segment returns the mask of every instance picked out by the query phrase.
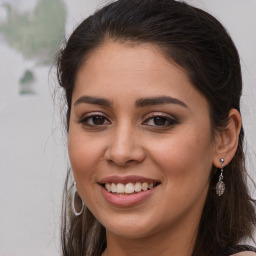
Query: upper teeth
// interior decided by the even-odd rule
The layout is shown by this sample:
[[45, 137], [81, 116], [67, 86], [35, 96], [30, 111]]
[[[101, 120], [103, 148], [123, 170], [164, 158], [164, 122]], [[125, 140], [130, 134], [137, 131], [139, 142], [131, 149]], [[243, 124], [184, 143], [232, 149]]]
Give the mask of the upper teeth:
[[105, 187], [109, 192], [116, 193], [121, 193], [132, 194], [130, 193], [145, 191], [149, 189], [153, 188], [154, 185], [152, 181], [152, 183], [142, 182], [137, 182], [135, 183], [129, 183], [125, 184], [121, 183], [107, 183], [106, 182]]

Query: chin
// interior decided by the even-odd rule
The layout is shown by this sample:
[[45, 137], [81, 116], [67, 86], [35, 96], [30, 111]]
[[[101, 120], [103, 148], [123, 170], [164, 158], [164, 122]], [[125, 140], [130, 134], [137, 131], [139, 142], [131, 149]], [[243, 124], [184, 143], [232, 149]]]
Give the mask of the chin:
[[147, 237], [153, 234], [154, 234], [154, 232], [151, 228], [145, 227], [138, 228], [136, 227], [121, 227], [117, 228], [113, 227], [108, 228], [110, 229], [106, 228], [106, 232], [109, 233], [111, 233], [116, 236], [129, 239], [138, 239]]
[[106, 229], [106, 232], [114, 235], [120, 237], [134, 239], [143, 238], [151, 235], [155, 233], [159, 229], [161, 225], [156, 223], [152, 223], [152, 217], [148, 218], [142, 217], [135, 217], [133, 216], [127, 217], [127, 215], [122, 218], [113, 218], [115, 219], [109, 218], [107, 221], [106, 219], [101, 222]]

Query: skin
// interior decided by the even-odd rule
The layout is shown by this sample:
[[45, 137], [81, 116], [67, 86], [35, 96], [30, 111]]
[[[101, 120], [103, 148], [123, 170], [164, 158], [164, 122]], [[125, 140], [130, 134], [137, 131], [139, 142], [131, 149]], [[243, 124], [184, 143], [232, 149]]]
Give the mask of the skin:
[[240, 253], [234, 254], [234, 256], [255, 256], [256, 254], [256, 253], [252, 252], [244, 252]]
[[[78, 72], [75, 87], [73, 92], [68, 143], [70, 160], [79, 195], [94, 215], [106, 229], [107, 239], [107, 249], [104, 255], [113, 256], [173, 255], [180, 256], [191, 255], [194, 245], [199, 222], [209, 186], [209, 176], [213, 165], [220, 167], [219, 159], [224, 156], [226, 165], [232, 158], [237, 148], [237, 138], [240, 130], [241, 120], [239, 113], [235, 110], [230, 111], [230, 120], [226, 129], [212, 136], [208, 103], [205, 97], [192, 85], [183, 69], [167, 61], [156, 46], [148, 44], [138, 45], [131, 45], [110, 41], [106, 41], [103, 45], [92, 52]], [[107, 202], [103, 196], [98, 182], [102, 179], [114, 175], [118, 176], [137, 175], [160, 181], [158, 188], [151, 196], [138, 205], [127, 207], [116, 207]], [[136, 106], [135, 102], [142, 98], [148, 98], [160, 96], [168, 96], [182, 101], [185, 105], [174, 103], [140, 106]], [[111, 106], [81, 102], [77, 104], [77, 100], [84, 96], [103, 98], [110, 102]], [[95, 122], [91, 115], [101, 116], [101, 124]], [[156, 123], [155, 116], [159, 116], [164, 125]]]

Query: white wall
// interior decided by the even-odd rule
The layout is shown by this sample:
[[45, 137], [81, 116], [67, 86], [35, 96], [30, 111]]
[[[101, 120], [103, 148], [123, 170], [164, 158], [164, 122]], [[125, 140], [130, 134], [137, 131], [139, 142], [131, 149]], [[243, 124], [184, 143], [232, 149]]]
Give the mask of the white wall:
[[[19, 96], [17, 82], [22, 74], [24, 67], [32, 67], [35, 63], [31, 60], [24, 60], [21, 54], [6, 45], [4, 41], [0, 41], [0, 172], [0, 256], [58, 256], [59, 245], [58, 234], [60, 218], [61, 194], [66, 170], [67, 158], [61, 130], [61, 124], [58, 117], [59, 110], [54, 108], [49, 90], [54, 86], [54, 80], [48, 78], [49, 66], [36, 66], [35, 71], [37, 78], [36, 84], [38, 89], [36, 95]], [[255, 31], [256, 25], [256, 0], [194, 0], [187, 2], [196, 4], [214, 15], [221, 21], [229, 31], [237, 46], [241, 56], [244, 82], [244, 90], [242, 100], [243, 119], [248, 143], [247, 149], [248, 163], [250, 174], [255, 178], [256, 156], [256, 109], [255, 105], [256, 95], [256, 35]], [[67, 6], [68, 14], [66, 29], [68, 34], [78, 22], [98, 6], [100, 1], [88, 0], [65, 0]], [[26, 5], [28, 1], [19, 0], [20, 4]]]

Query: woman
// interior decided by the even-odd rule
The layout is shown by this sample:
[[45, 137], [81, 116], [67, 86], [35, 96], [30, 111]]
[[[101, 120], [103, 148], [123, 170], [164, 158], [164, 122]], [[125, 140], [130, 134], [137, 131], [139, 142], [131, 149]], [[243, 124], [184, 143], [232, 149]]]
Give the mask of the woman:
[[72, 171], [68, 172], [65, 188], [62, 237], [63, 255], [100, 255], [104, 256], [129, 255], [173, 255], [180, 256], [231, 255], [242, 251], [241, 255], [255, 255], [255, 248], [237, 245], [244, 239], [252, 237], [255, 221], [254, 201], [250, 198], [245, 181], [243, 142], [244, 135], [240, 113], [240, 100], [242, 84], [239, 56], [231, 39], [223, 27], [215, 18], [203, 11], [183, 3], [170, 0], [120, 0], [106, 6], [82, 22], [70, 37], [65, 47], [60, 51], [57, 62], [58, 79], [65, 92], [67, 103], [67, 118], [68, 148]]

